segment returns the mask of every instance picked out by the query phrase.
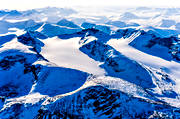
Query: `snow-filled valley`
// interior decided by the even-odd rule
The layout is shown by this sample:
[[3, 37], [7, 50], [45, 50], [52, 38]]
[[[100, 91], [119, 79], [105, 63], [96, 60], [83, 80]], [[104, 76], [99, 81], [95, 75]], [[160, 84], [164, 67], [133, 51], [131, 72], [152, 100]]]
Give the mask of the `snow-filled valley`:
[[45, 45], [42, 49], [42, 50], [41, 54], [45, 57], [50, 61], [61, 67], [63, 67], [75, 69], [86, 72], [92, 74], [99, 75], [103, 75], [105, 74], [104, 70], [99, 67], [100, 62], [98, 62], [90, 58], [86, 55], [82, 53], [79, 49], [80, 45], [79, 42], [81, 38], [80, 37], [68, 39], [69, 40], [62, 40], [56, 37], [52, 37], [54, 38], [50, 38], [44, 41]]
[[83, 8], [64, 8], [48, 7], [23, 11], [11, 10], [0, 10], [0, 119], [109, 119], [133, 119], [137, 118], [158, 119], [180, 119], [180, 24], [180, 15], [179, 8], [148, 8], [144, 7], [134, 8]]

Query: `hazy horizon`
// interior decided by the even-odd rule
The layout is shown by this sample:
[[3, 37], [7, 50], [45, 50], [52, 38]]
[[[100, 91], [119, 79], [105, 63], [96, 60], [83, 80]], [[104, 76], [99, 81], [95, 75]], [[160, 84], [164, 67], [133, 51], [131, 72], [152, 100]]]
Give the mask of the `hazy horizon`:
[[121, 0], [110, 0], [112, 1], [106, 0], [69, 0], [33, 0], [29, 1], [21, 0], [13, 0], [15, 1], [9, 0], [5, 0], [7, 1], [1, 1], [0, 8], [1, 9], [8, 9], [13, 10], [11, 9], [19, 10], [23, 10], [39, 8], [48, 7], [65, 7], [69, 8], [76, 7], [106, 7], [110, 6], [123, 7], [166, 7], [166, 8], [180, 7], [180, 0], [143, 0], [125, 0], [127, 1]]

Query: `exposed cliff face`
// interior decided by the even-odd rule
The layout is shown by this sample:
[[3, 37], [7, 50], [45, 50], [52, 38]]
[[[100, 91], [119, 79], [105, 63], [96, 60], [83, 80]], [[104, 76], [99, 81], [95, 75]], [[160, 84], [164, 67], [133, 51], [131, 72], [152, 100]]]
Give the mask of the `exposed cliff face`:
[[[82, 90], [73, 95], [70, 96], [70, 99], [68, 96], [57, 100], [51, 104], [45, 106], [39, 110], [38, 118], [47, 117], [47, 116], [61, 118], [114, 118], [149, 118], [149, 117], [153, 118], [156, 116], [160, 118], [167, 117], [171, 118], [172, 116], [176, 117], [178, 113], [173, 112], [171, 113], [172, 110], [176, 110], [174, 109], [176, 108], [170, 107], [156, 103], [146, 101], [142, 99], [132, 97], [124, 93], [117, 90], [110, 90], [104, 87], [100, 86], [92, 86], [94, 87], [89, 87]], [[166, 110], [162, 109], [166, 107]], [[65, 103], [67, 102], [72, 102], [70, 103]], [[49, 111], [52, 110], [54, 111]]]
[[[96, 118], [132, 118], [130, 119], [137, 118], [178, 118], [178, 113], [179, 109], [160, 103], [156, 103], [146, 100], [138, 98], [135, 98], [131, 96], [117, 90], [110, 90], [104, 87], [100, 86], [92, 86], [79, 91], [79, 92], [73, 94], [68, 96], [58, 98], [58, 97], [54, 98], [57, 99], [53, 101], [53, 98], [46, 100], [47, 104], [43, 106], [40, 106], [43, 100], [43, 98], [37, 103], [33, 105], [29, 104], [18, 103], [18, 102], [5, 109], [1, 113], [1, 115], [8, 118], [12, 117], [21, 118], [34, 118], [38, 119], [45, 118]], [[28, 111], [32, 110], [33, 108], [33, 113], [34, 114], [30, 115], [28, 114], [32, 114]], [[25, 105], [29, 107], [27, 109]], [[9, 111], [8, 115], [7, 111]], [[32, 116], [30, 117], [27, 116]]]

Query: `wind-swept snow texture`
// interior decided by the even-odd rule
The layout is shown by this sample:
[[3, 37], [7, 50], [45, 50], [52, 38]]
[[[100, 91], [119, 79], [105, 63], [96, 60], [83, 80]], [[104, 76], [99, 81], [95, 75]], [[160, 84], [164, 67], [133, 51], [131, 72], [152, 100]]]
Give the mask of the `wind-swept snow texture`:
[[11, 10], [1, 10], [0, 13], [0, 119], [97, 119], [157, 119], [180, 119], [180, 38], [180, 8], [148, 8], [144, 7], [136, 8], [124, 8], [110, 7], [106, 8], [98, 7], [98, 9], [93, 8], [73, 7], [75, 9], [48, 7], [44, 8], [23, 11]]

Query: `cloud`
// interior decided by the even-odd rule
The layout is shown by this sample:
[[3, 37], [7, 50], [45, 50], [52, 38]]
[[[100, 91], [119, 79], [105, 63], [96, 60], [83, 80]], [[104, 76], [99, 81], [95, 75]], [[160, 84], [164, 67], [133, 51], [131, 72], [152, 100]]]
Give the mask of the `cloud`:
[[151, 6], [158, 7], [180, 7], [180, 0], [1, 0], [0, 3], [0, 8], [3, 9], [18, 9], [22, 10], [36, 8], [40, 8], [49, 6], [64, 7], [81, 6], [146, 6], [153, 7]]

